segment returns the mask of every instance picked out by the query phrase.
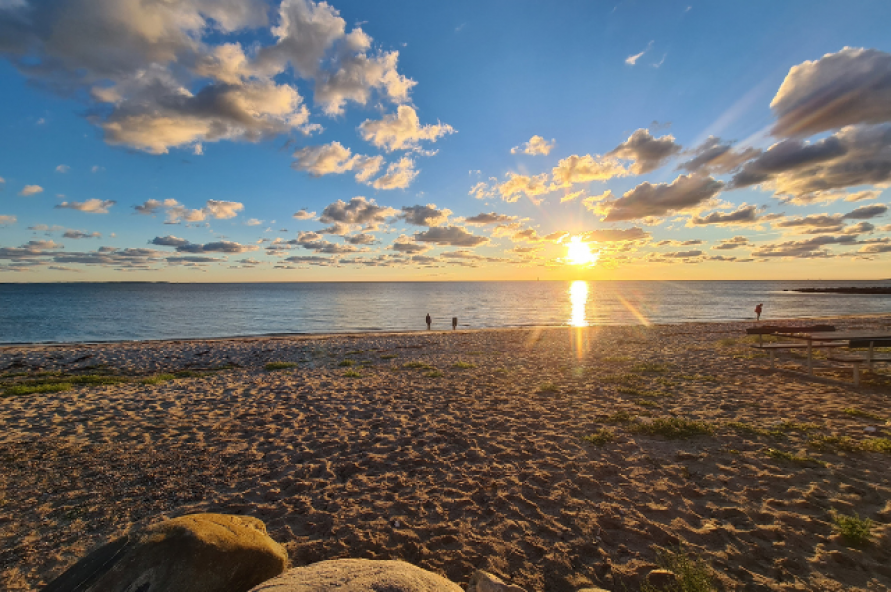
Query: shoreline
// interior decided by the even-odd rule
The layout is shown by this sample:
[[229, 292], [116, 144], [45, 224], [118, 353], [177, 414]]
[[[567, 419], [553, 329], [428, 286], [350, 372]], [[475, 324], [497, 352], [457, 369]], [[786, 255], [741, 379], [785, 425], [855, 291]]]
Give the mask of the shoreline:
[[[61, 390], [0, 398], [0, 588], [12, 591], [39, 589], [98, 546], [133, 529], [187, 513], [216, 512], [257, 517], [288, 551], [292, 566], [345, 557], [405, 560], [465, 585], [475, 569], [483, 569], [530, 592], [575, 591], [594, 584], [611, 590], [636, 589], [658, 562], [658, 551], [682, 545], [709, 568], [724, 590], [869, 590], [891, 588], [891, 368], [865, 374], [862, 388], [790, 375], [782, 370], [801, 368], [801, 357], [781, 355], [776, 373], [744, 334], [751, 321], [723, 323], [442, 331], [0, 348], [0, 387], [51, 383]], [[872, 543], [859, 547], [848, 544], [833, 524], [835, 513], [872, 519]], [[891, 314], [828, 318], [840, 329], [891, 324]], [[842, 370], [823, 370], [824, 376], [842, 377]]]
[[207, 337], [183, 337], [81, 341], [14, 342], [0, 343], [0, 351], [11, 348], [24, 348], [94, 346], [122, 344], [151, 344], [181, 342], [206, 342], [239, 341], [263, 339], [319, 339], [343, 337], [354, 338], [377, 336], [399, 336], [403, 335], [467, 333], [493, 331], [508, 331], [566, 329], [581, 328], [585, 329], [633, 327], [673, 327], [685, 325], [767, 324], [777, 323], [782, 324], [809, 321], [821, 321], [835, 319], [868, 319], [891, 318], [891, 314], [876, 313], [872, 314], [813, 316], [755, 320], [754, 318], [748, 319], [685, 321], [670, 323], [587, 325], [583, 327], [574, 327], [568, 324], [554, 325], [530, 325], [471, 328], [424, 330], [391, 330], [369, 331], [269, 333], [242, 335]]

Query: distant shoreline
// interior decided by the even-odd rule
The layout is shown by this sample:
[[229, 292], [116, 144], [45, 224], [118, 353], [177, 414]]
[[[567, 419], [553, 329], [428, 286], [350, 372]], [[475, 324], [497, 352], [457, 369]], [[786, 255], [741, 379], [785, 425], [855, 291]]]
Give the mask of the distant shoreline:
[[785, 289], [782, 291], [789, 292], [828, 294], [834, 293], [841, 294], [879, 295], [891, 295], [891, 287], [838, 287], [836, 288], [801, 288]]

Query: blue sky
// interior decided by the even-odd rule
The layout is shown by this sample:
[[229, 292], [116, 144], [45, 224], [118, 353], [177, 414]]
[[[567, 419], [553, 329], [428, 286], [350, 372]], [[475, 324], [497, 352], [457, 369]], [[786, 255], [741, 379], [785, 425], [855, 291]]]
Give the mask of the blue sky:
[[[886, 278], [891, 249], [891, 216], [888, 211], [891, 153], [891, 7], [887, 2], [708, 2], [505, 2], [473, 3], [252, 1], [0, 0], [0, 272], [0, 281], [157, 280], [179, 281], [236, 281], [625, 278]], [[600, 257], [595, 265], [571, 265], [566, 246], [575, 235]]]

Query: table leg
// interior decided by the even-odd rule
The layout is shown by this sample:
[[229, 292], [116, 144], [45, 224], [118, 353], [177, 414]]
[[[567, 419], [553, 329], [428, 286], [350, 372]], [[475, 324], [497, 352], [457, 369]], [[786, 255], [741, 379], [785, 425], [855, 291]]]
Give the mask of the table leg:
[[873, 361], [874, 349], [874, 342], [870, 341], [868, 351], [868, 355], [867, 368], [871, 370], [872, 370], [873, 366], [872, 359]]
[[807, 348], [808, 368], [808, 372], [811, 376], [813, 373], [813, 367], [812, 348], [812, 344], [811, 340], [807, 340]]

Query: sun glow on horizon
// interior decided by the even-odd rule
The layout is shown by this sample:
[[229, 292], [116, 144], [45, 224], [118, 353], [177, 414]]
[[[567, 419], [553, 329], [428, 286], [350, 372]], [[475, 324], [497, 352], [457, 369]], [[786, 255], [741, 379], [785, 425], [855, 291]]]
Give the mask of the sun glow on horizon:
[[586, 266], [593, 266], [597, 264], [601, 252], [592, 252], [589, 244], [582, 241], [580, 236], [573, 236], [567, 246], [567, 250], [566, 263], [573, 265]]

